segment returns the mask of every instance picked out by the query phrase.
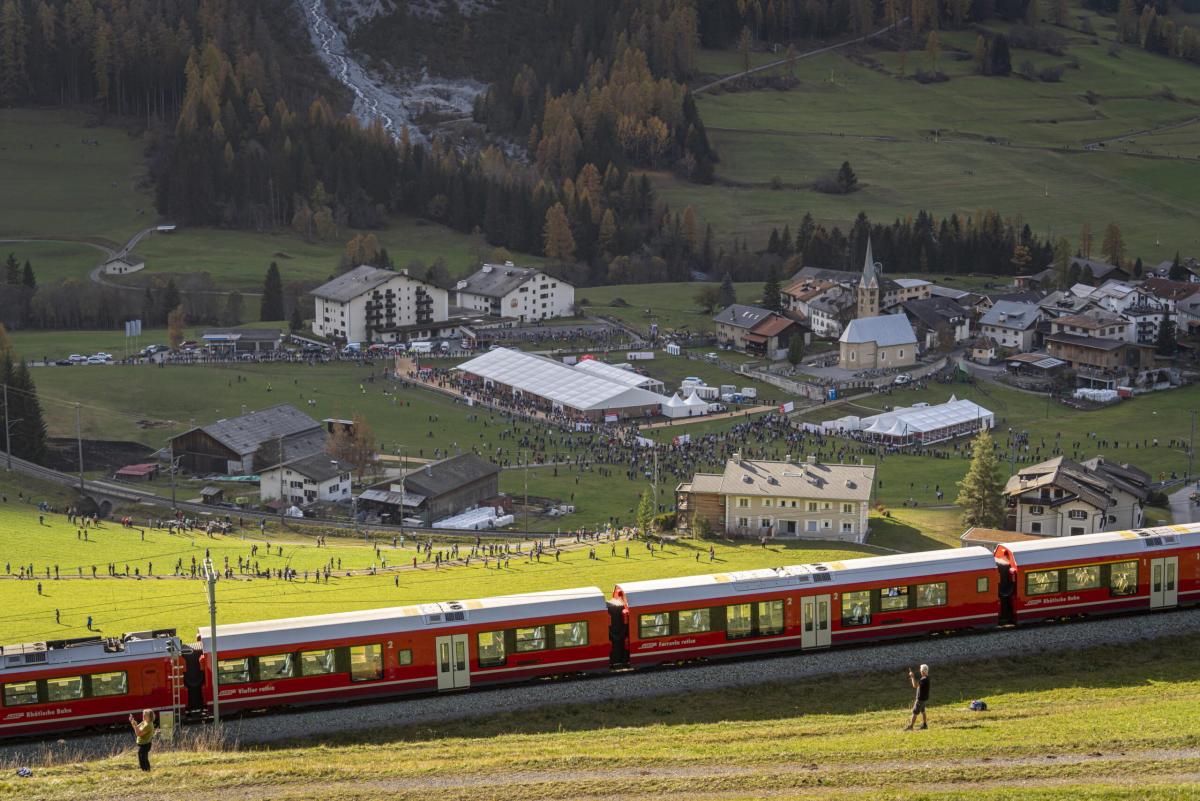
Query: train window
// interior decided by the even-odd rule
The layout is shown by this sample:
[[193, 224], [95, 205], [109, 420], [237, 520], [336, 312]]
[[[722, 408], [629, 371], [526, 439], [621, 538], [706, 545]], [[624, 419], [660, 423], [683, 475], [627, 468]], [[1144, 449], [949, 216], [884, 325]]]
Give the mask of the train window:
[[929, 607], [942, 606], [947, 604], [947, 584], [943, 582], [918, 585], [916, 589], [917, 593], [917, 607]]
[[784, 629], [784, 619], [783, 600], [775, 600], [758, 603], [758, 634], [763, 635], [770, 635], [782, 633]]
[[4, 706], [18, 706], [38, 703], [37, 681], [6, 683], [3, 689]]
[[586, 620], [572, 623], [556, 624], [554, 628], [554, 647], [559, 648], [583, 646], [588, 644], [588, 625]]
[[644, 614], [639, 616], [639, 639], [647, 639], [668, 636], [670, 632], [670, 615], [666, 612]]
[[258, 680], [263, 681], [290, 678], [295, 675], [293, 654], [281, 654], [261, 656], [257, 657], [258, 665]]
[[382, 647], [376, 644], [349, 647], [350, 665], [350, 673], [352, 681], [365, 681], [381, 679], [383, 675], [382, 654]]
[[1026, 594], [1030, 596], [1057, 592], [1059, 588], [1059, 574], [1057, 570], [1029, 572], [1026, 577]]
[[989, 589], [989, 577], [985, 576], [977, 578], [977, 593], [987, 593]]
[[751, 604], [745, 604], [731, 605], [726, 607], [726, 630], [728, 639], [737, 639], [752, 635], [752, 625]]
[[65, 677], [51, 678], [46, 681], [47, 702], [53, 702], [80, 699], [84, 697], [83, 677], [79, 676]]
[[519, 628], [516, 629], [515, 648], [518, 653], [544, 650], [546, 647], [546, 630], [545, 626], [535, 626], [537, 627]]
[[501, 630], [491, 632], [482, 632], [477, 635], [478, 647], [478, 662], [481, 667], [487, 667], [503, 665], [506, 659], [504, 638], [504, 634]]
[[880, 590], [880, 611], [891, 611], [904, 610], [909, 607], [909, 587], [905, 586], [886, 587]]
[[1066, 590], [1082, 590], [1100, 588], [1100, 566], [1082, 566], [1066, 569]]
[[246, 683], [250, 682], [250, 662], [249, 658], [218, 660], [218, 679], [220, 685]]
[[678, 613], [679, 629], [679, 634], [701, 633], [711, 631], [711, 609], [699, 609], [683, 610]]
[[871, 591], [856, 591], [854, 592], [843, 592], [842, 597], [842, 627], [853, 626], [869, 625], [871, 621]]
[[1137, 574], [1138, 564], [1136, 560], [1132, 561], [1113, 563], [1110, 567], [1109, 587], [1111, 596], [1123, 596], [1135, 594], [1137, 590], [1138, 580]]
[[397, 664], [401, 666], [412, 665], [412, 651], [408, 649], [404, 649], [397, 652]]
[[120, 695], [125, 695], [128, 691], [127, 674], [122, 671], [94, 674], [90, 676], [91, 690], [90, 695], [94, 697]]
[[304, 676], [331, 674], [335, 672], [335, 652], [331, 649], [326, 650], [321, 650], [304, 651], [300, 653], [300, 673]]

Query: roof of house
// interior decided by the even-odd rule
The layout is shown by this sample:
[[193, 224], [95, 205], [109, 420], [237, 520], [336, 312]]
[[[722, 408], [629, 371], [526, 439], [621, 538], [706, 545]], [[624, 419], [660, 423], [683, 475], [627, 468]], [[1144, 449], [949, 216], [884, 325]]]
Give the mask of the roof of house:
[[116, 475], [121, 476], [134, 476], [141, 477], [153, 474], [159, 470], [159, 465], [156, 463], [140, 463], [138, 464], [126, 465], [116, 471]]
[[851, 320], [839, 338], [840, 342], [854, 344], [874, 342], [880, 347], [906, 344], [915, 344], [917, 340], [909, 320], [902, 314], [886, 314], [877, 317], [857, 318]]
[[210, 341], [255, 341], [276, 342], [282, 338], [282, 333], [279, 329], [269, 328], [225, 328], [223, 329], [210, 329], [203, 332], [200, 338]]
[[791, 277], [791, 282], [807, 279], [829, 281], [841, 284], [857, 284], [862, 276], [860, 272], [811, 267], [804, 267]]
[[798, 462], [784, 462], [730, 459], [726, 463], [719, 492], [725, 495], [748, 495], [856, 501], [868, 500], [871, 494], [876, 466]]
[[982, 527], [971, 527], [959, 537], [964, 546], [979, 545], [995, 546], [995, 544], [1016, 542], [1037, 541], [1044, 539], [1043, 535], [1034, 535], [1013, 531]]
[[916, 288], [924, 286], [932, 286], [932, 282], [924, 279], [899, 277], [901, 278], [892, 279], [899, 287], [907, 289]]
[[1059, 315], [1077, 313], [1087, 308], [1093, 304], [1093, 300], [1087, 296], [1081, 296], [1069, 290], [1058, 290], [1051, 293], [1038, 302], [1038, 307], [1053, 315]]
[[973, 293], [966, 290], [942, 286], [937, 284], [931, 284], [930, 291], [932, 296], [937, 296], [944, 297], [959, 301], [968, 300]]
[[1032, 274], [1020, 276], [1016, 276], [1016, 281], [1033, 282], [1031, 283], [1041, 284], [1053, 278], [1056, 272], [1053, 268], [1047, 268]]
[[818, 311], [835, 316], [856, 305], [856, 300], [848, 291], [843, 290], [839, 291], [828, 291], [812, 299], [809, 303], [810, 312]]
[[1200, 283], [1183, 281], [1173, 281], [1163, 278], [1154, 277], [1144, 280], [1141, 286], [1147, 291], [1160, 299], [1174, 301], [1182, 300], [1190, 297], [1200, 291]]
[[1013, 302], [1035, 304], [1041, 301], [1048, 293], [1039, 290], [1029, 289], [996, 294], [989, 297], [994, 304], [1003, 301], [1009, 301]]
[[269, 468], [273, 470], [285, 468], [311, 479], [318, 483], [331, 480], [351, 471], [351, 467], [336, 460], [323, 453], [313, 453]]
[[1011, 363], [1026, 364], [1040, 369], [1049, 370], [1063, 366], [1067, 364], [1064, 360], [1059, 359], [1040, 352], [1028, 352], [1015, 354], [1007, 358], [1006, 362]]
[[802, 279], [791, 283], [780, 291], [798, 301], [807, 301], [822, 294], [838, 284], [825, 280]]
[[[509, 261], [504, 264], [485, 264], [477, 271], [470, 276], [458, 282], [456, 289], [461, 292], [493, 298], [501, 298], [541, 274], [538, 269], [518, 267]], [[561, 283], [567, 283], [556, 278]]]
[[720, 494], [722, 483], [724, 478], [723, 474], [704, 474], [698, 473], [693, 476], [692, 481], [684, 485], [681, 485], [681, 489], [686, 486], [687, 491], [716, 494]]
[[931, 298], [905, 301], [902, 305], [909, 317], [915, 321], [919, 321], [927, 327], [933, 329], [943, 324], [965, 317], [968, 313], [960, 304], [948, 298], [942, 297], [929, 297]]
[[404, 483], [405, 491], [417, 493], [429, 497], [438, 497], [484, 478], [500, 473], [498, 466], [471, 453], [465, 453], [425, 465], [418, 470], [410, 472], [405, 476]]
[[752, 327], [752, 333], [766, 338], [777, 336], [793, 326], [797, 325], [796, 321], [780, 315], [772, 313], [769, 317]]
[[144, 258], [127, 253], [119, 253], [109, 259], [104, 263], [109, 264], [119, 263], [129, 266], [136, 266], [144, 264]]
[[1083, 268], [1090, 268], [1094, 279], [1101, 280], [1115, 272], [1126, 273], [1121, 267], [1102, 261], [1079, 257], [1075, 257], [1071, 259], [1071, 264], [1078, 264], [1082, 272]]
[[[1099, 509], [1107, 509], [1116, 503], [1113, 493], [1119, 488], [1143, 501], [1148, 495], [1149, 475], [1126, 464], [1111, 464], [1102, 459], [1092, 460], [1090, 465], [1059, 456], [1021, 469], [1007, 480], [1004, 493], [1009, 496], [1022, 496], [1030, 492], [1038, 493], [1024, 498], [1029, 502], [1045, 501], [1045, 505], [1054, 506], [1078, 498]], [[1065, 490], [1067, 494], [1060, 498], [1041, 499], [1040, 489], [1054, 487]]]
[[286, 438], [315, 431], [324, 439], [325, 433], [322, 424], [290, 404], [284, 403], [236, 417], [219, 420], [213, 423], [190, 430], [171, 439], [177, 439], [197, 430], [201, 431], [243, 457], [255, 453], [263, 445], [281, 437]]
[[980, 324], [1026, 331], [1038, 322], [1039, 317], [1038, 308], [1034, 303], [1015, 302], [1008, 300], [997, 300], [992, 307], [981, 317]]
[[397, 277], [407, 277], [407, 273], [386, 270], [367, 265], [361, 265], [342, 274], [314, 289], [311, 293], [315, 297], [338, 302], [346, 302], [374, 289]]
[[759, 307], [737, 304], [732, 304], [717, 314], [714, 318], [714, 322], [740, 328], [751, 329], [773, 314], [770, 310]]
[[1046, 342], [1054, 342], [1097, 350], [1112, 351], [1120, 348], [1127, 344], [1125, 341], [1096, 337], [1075, 335], [1059, 333], [1052, 333], [1045, 336]]
[[1086, 313], [1066, 315], [1055, 319], [1053, 324], [1070, 326], [1092, 330], [1096, 330], [1114, 325], [1127, 325], [1129, 321], [1120, 316], [1101, 309], [1094, 309]]

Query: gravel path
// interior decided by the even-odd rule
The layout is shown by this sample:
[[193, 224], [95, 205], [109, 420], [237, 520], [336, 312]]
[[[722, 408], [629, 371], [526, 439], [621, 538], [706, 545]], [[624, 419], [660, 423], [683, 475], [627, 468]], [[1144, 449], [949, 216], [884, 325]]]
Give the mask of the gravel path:
[[[273, 742], [320, 733], [331, 734], [477, 717], [520, 708], [541, 708], [569, 704], [600, 703], [618, 698], [642, 698], [855, 672], [896, 671], [923, 662], [938, 665], [1011, 655], [1086, 648], [1101, 643], [1127, 643], [1200, 632], [1200, 614], [1192, 609], [1152, 614], [999, 630], [984, 634], [932, 638], [873, 646], [616, 674], [571, 681], [541, 682], [469, 693], [434, 696], [234, 719], [224, 724], [229, 736], [244, 745]], [[108, 734], [56, 742], [7, 746], [4, 760], [11, 763], [26, 759], [37, 762], [57, 752], [70, 752], [72, 759], [110, 754], [128, 746], [128, 736]], [[980, 688], [980, 695], [987, 696], [987, 688]]]

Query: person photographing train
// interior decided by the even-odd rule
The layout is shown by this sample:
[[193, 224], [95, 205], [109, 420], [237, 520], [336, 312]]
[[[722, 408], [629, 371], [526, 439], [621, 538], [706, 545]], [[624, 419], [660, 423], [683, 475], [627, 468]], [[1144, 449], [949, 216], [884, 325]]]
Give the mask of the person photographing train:
[[910, 667], [907, 672], [910, 683], [915, 691], [915, 697], [909, 724], [905, 727], [906, 731], [912, 731], [919, 713], [922, 721], [921, 729], [927, 729], [926, 708], [930, 690], [929, 668], [927, 664], [921, 664], [919, 670], [919, 679]]
[[144, 709], [140, 723], [132, 713], [128, 719], [135, 735], [138, 752], [138, 761], [140, 769], [147, 772], [151, 770], [149, 756], [155, 732], [154, 718], [155, 712], [150, 709]]

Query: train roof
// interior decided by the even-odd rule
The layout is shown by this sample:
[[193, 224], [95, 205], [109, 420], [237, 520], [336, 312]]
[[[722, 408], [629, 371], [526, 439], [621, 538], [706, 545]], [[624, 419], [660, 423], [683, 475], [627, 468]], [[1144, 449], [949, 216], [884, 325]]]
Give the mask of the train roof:
[[1081, 559], [1089, 559], [1138, 554], [1157, 549], [1176, 547], [1200, 547], [1200, 524], [1185, 524], [1133, 530], [1064, 537], [1049, 537], [1041, 541], [1005, 543], [1003, 547], [1011, 553], [1017, 566], [1032, 566]]
[[916, 553], [862, 558], [830, 562], [667, 579], [651, 580], [618, 584], [615, 593], [623, 595], [628, 606], [641, 606], [698, 601], [727, 597], [739, 593], [758, 593], [778, 589], [827, 588], [854, 584], [909, 579], [978, 570], [995, 570], [993, 554], [985, 548], [974, 546]]
[[180, 653], [181, 645], [174, 628], [125, 634], [119, 638], [106, 638], [98, 636], [0, 646], [0, 678], [4, 671], [22, 671], [38, 668], [55, 668], [91, 665], [111, 665], [124, 661], [137, 660], [159, 655]]
[[[366, 637], [460, 626], [492, 623], [507, 624], [528, 619], [602, 612], [607, 609], [606, 597], [598, 587], [589, 587], [494, 597], [479, 599], [371, 609], [348, 612], [223, 625], [218, 626], [217, 645], [220, 653], [250, 649], [289, 646], [335, 639]], [[203, 648], [208, 651], [210, 627], [200, 627], [198, 636]]]

